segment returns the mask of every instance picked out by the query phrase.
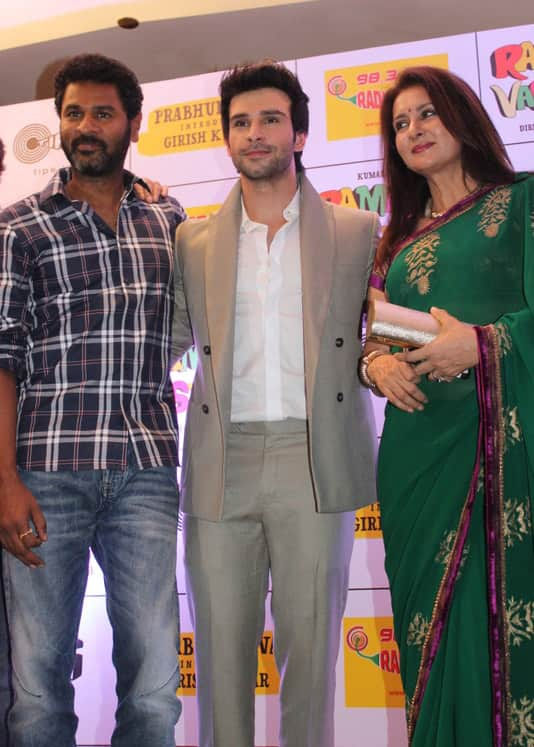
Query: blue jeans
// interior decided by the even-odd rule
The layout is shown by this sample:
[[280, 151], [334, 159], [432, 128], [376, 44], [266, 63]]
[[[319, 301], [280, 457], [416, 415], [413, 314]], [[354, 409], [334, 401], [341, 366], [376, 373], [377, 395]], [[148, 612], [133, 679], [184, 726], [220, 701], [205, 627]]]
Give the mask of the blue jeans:
[[87, 579], [90, 547], [101, 567], [105, 578], [107, 610], [113, 632], [113, 661], [117, 674], [117, 697], [116, 726], [111, 739], [112, 747], [175, 747], [174, 728], [182, 708], [176, 694], [179, 679], [177, 657], [179, 640], [178, 599], [175, 574], [178, 500], [175, 468], [140, 469], [129, 465], [125, 471], [113, 470], [71, 472], [21, 472], [22, 479], [36, 497], [46, 517], [49, 540], [37, 551], [46, 563], [44, 569], [30, 569], [6, 553], [4, 575], [8, 618], [11, 632], [14, 702], [8, 720], [11, 742], [17, 747], [74, 747], [77, 722], [73, 707], [74, 692], [71, 680], [77, 636]]
[[7, 747], [7, 736], [6, 723], [7, 713], [11, 700], [9, 670], [9, 651], [3, 589], [3, 585], [1, 577], [2, 557], [2, 552], [0, 549], [0, 747]]

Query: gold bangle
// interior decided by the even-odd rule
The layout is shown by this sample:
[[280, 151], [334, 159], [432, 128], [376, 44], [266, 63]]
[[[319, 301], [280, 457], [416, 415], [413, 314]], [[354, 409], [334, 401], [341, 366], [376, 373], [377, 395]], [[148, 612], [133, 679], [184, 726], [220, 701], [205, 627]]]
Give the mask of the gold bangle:
[[376, 349], [367, 354], [360, 357], [358, 365], [358, 376], [363, 386], [372, 390], [376, 393], [381, 394], [376, 384], [369, 375], [368, 370], [370, 363], [377, 358], [388, 353], [383, 350]]

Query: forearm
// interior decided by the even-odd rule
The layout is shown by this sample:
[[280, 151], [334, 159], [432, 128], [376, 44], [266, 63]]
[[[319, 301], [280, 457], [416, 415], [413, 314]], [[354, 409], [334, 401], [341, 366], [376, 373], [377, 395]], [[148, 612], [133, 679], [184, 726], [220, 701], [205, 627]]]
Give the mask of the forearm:
[[4, 548], [26, 565], [34, 568], [43, 566], [44, 562], [34, 551], [47, 539], [46, 520], [35, 498], [25, 486], [17, 470], [16, 461], [17, 403], [17, 389], [15, 375], [4, 369], [0, 369], [0, 417], [2, 425], [0, 429], [0, 541]]
[[[370, 341], [366, 339], [363, 352], [364, 356], [366, 356], [377, 349], [385, 354], [390, 352], [390, 348], [388, 345], [379, 343], [374, 341]], [[367, 300], [368, 304], [373, 301], [385, 301], [387, 300], [384, 292], [369, 286]], [[370, 330], [366, 330], [367, 334]]]
[[11, 372], [5, 369], [0, 369], [0, 420], [1, 424], [0, 433], [0, 481], [8, 478], [12, 476], [16, 473], [16, 443], [17, 421], [17, 387], [15, 375]]
[[193, 346], [193, 337], [190, 317], [188, 311], [183, 275], [183, 264], [180, 252], [180, 246], [177, 238], [175, 249], [174, 266], [174, 308], [172, 332], [172, 356], [174, 360], [181, 358], [183, 354]]

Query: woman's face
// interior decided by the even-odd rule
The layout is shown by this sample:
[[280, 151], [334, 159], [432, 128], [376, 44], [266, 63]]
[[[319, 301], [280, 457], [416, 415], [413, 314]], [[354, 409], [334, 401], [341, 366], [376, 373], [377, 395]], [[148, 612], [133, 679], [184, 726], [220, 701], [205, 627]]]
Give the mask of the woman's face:
[[426, 177], [445, 172], [452, 167], [461, 167], [461, 145], [448, 131], [437, 114], [426, 90], [423, 86], [416, 85], [400, 92], [394, 101], [392, 113], [396, 147], [399, 154], [408, 168]]

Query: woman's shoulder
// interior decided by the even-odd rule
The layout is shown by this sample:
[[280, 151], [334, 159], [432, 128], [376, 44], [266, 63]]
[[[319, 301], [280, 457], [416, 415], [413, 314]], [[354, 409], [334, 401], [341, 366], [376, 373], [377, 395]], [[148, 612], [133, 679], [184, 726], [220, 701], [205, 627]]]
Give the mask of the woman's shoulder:
[[523, 189], [532, 190], [534, 187], [534, 172], [526, 171], [518, 172], [515, 175], [514, 181], [512, 185], [513, 188], [519, 190], [525, 190]]
[[534, 172], [523, 171], [514, 173], [512, 181], [491, 186], [482, 189], [475, 202], [482, 205], [487, 209], [488, 204], [493, 209], [510, 205], [520, 203], [525, 199], [529, 200], [530, 202], [534, 201]]
[[525, 203], [533, 208], [534, 208], [534, 172], [523, 171], [525, 172], [517, 172], [513, 183], [511, 187], [514, 201], [524, 205]]

